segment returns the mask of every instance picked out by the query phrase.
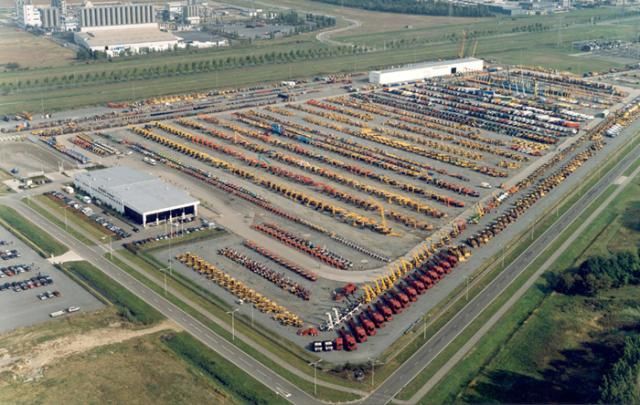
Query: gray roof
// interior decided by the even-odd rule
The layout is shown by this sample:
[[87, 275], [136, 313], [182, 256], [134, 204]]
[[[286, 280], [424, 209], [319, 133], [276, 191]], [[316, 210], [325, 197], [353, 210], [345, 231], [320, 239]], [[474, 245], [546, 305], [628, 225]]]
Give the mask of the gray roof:
[[412, 69], [417, 69], [429, 67], [433, 67], [444, 66], [475, 61], [481, 60], [477, 58], [467, 57], [468, 58], [452, 59], [453, 60], [434, 61], [412, 64], [405, 65], [401, 67], [393, 68], [382, 70], [375, 70], [374, 72], [388, 73], [391, 72], [402, 71]]
[[177, 38], [172, 34], [168, 32], [162, 31], [156, 26], [128, 27], [124, 27], [114, 26], [114, 29], [104, 29], [100, 27], [102, 29], [91, 29], [95, 27], [88, 27], [86, 31], [76, 32], [75, 35], [81, 38], [90, 46], [116, 46], [133, 45], [143, 43], [170, 42], [174, 41], [177, 42]]
[[219, 41], [225, 40], [226, 38], [219, 35], [215, 35], [208, 32], [198, 31], [178, 31], [173, 33], [176, 37], [181, 38], [185, 41], [196, 41], [200, 42]]
[[78, 174], [76, 177], [90, 183], [95, 188], [101, 188], [124, 202], [124, 205], [140, 213], [150, 213], [175, 208], [198, 204], [199, 202], [184, 191], [166, 183], [158, 178], [125, 166], [117, 166]]

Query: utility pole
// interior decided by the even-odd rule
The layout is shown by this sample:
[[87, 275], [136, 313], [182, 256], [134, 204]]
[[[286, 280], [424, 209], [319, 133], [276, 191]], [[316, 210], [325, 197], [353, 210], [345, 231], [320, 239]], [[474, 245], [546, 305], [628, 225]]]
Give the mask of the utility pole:
[[235, 312], [239, 311], [240, 308], [235, 308], [234, 310], [226, 312], [226, 313], [231, 315], [232, 323], [232, 341], [235, 342], [235, 324], [234, 320], [235, 316]]
[[371, 386], [373, 387], [375, 383], [375, 366], [377, 362], [374, 358], [369, 357], [368, 359], [370, 360], [371, 364], [371, 369], [372, 375]]
[[316, 361], [308, 364], [314, 368], [314, 396], [317, 396], [317, 367], [320, 362], [322, 362], [322, 359], [319, 359]]

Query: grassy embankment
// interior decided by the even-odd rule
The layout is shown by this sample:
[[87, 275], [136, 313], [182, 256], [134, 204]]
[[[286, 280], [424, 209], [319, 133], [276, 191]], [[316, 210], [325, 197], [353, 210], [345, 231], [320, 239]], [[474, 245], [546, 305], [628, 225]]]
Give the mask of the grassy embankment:
[[[35, 198], [23, 199], [21, 201], [35, 211], [57, 226], [70, 234], [83, 243], [89, 245], [95, 245], [95, 241], [87, 237], [85, 233], [78, 231], [74, 225], [77, 225], [75, 219], [67, 217], [67, 223], [65, 226], [64, 220], [62, 220], [50, 211], [58, 211], [57, 207], [52, 207], [42, 201], [39, 197], [47, 198], [43, 196], [39, 196]], [[64, 217], [64, 213], [60, 214]], [[69, 222], [71, 222], [71, 226], [69, 226]]]
[[150, 325], [163, 320], [164, 316], [135, 295], [111, 279], [90, 263], [85, 261], [79, 261], [77, 262], [67, 262], [61, 265], [61, 268], [68, 274], [86, 287], [99, 298], [115, 305], [122, 317], [135, 324]]
[[53, 238], [31, 222], [29, 221], [12, 208], [5, 206], [0, 206], [0, 224], [4, 225], [11, 232], [24, 242], [33, 248], [42, 256], [46, 258], [60, 255], [68, 251], [67, 247]]

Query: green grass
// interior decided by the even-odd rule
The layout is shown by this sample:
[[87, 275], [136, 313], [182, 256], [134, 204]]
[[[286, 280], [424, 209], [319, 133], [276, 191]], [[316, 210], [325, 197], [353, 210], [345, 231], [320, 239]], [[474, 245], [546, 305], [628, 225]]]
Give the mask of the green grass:
[[51, 197], [44, 195], [40, 195], [33, 198], [39, 203], [45, 207], [50, 212], [56, 214], [57, 218], [61, 218], [64, 219], [66, 210], [67, 221], [81, 230], [83, 234], [89, 235], [97, 240], [109, 235], [114, 235], [113, 233], [96, 222], [90, 219], [79, 211], [69, 207], [67, 209], [62, 201], [54, 199]]
[[147, 325], [151, 325], [164, 319], [163, 315], [136, 296], [114, 281], [112, 280], [101, 271], [90, 263], [85, 261], [80, 261], [76, 262], [67, 262], [61, 266], [66, 272], [89, 287], [93, 292], [97, 292], [99, 295], [113, 304], [118, 308], [121, 315], [132, 323]]
[[12, 208], [5, 206], [0, 206], [0, 223], [6, 226], [9, 230], [26, 243], [35, 248], [41, 256], [47, 258], [52, 255], [58, 256], [68, 251], [67, 247], [53, 238], [31, 222], [22, 216]]
[[24, 204], [28, 206], [32, 209], [36, 211], [41, 215], [54, 224], [76, 238], [83, 243], [87, 245], [95, 245], [94, 241], [88, 238], [82, 233], [78, 231], [72, 226], [71, 227], [65, 226], [64, 222], [50, 212], [38, 203], [33, 202], [34, 199], [28, 199], [26, 198], [21, 200]]
[[[576, 350], [583, 350], [582, 344], [593, 333], [599, 330], [598, 318], [618, 311], [605, 310], [604, 303], [595, 304], [588, 299], [551, 294], [544, 276], [522, 298], [518, 303], [493, 329], [491, 334], [484, 337], [469, 355], [464, 359], [445, 377], [446, 383], [439, 383], [423, 401], [449, 402], [459, 400], [474, 402], [559, 402], [580, 402], [579, 396], [589, 394], [574, 386], [575, 392], [564, 385], [567, 397], [545, 397], [541, 386], [552, 386], [553, 381], [544, 381], [552, 372], [548, 368], [555, 368], [558, 374], [555, 381], [559, 383], [570, 376], [571, 368], [565, 355]], [[621, 250], [618, 241], [622, 240], [622, 233], [610, 238], [601, 238], [602, 233], [630, 204], [638, 202], [638, 184], [640, 177], [636, 177], [636, 182], [625, 189], [611, 206], [606, 209], [553, 265], [551, 271], [560, 272], [575, 265], [589, 255]], [[637, 287], [626, 287], [621, 301], [637, 296]], [[612, 190], [608, 190], [582, 217], [586, 218]], [[570, 234], [580, 225], [578, 221], [564, 233]], [[635, 247], [640, 246], [640, 233], [636, 230]], [[590, 374], [582, 369], [583, 378], [588, 379]], [[556, 242], [549, 251], [557, 248]], [[535, 263], [530, 267], [537, 268], [539, 264]], [[618, 232], [626, 232], [621, 227]]]
[[[114, 256], [112, 261], [122, 269], [158, 293], [164, 296], [173, 303], [228, 341], [232, 341], [231, 333], [214, 322], [203, 313], [189, 306], [179, 298], [170, 293], [165, 296], [163, 288], [158, 280], [153, 281], [152, 275], [157, 273], [156, 269], [161, 267], [152, 264], [126, 250], [118, 250]], [[235, 330], [240, 332], [281, 359], [303, 371], [308, 367], [307, 361], [313, 360], [301, 349], [290, 343], [283, 344], [279, 341], [273, 341], [276, 337], [272, 335], [265, 335], [260, 327], [250, 327], [250, 320], [241, 315], [236, 317]], [[175, 290], [205, 310], [207, 314], [213, 315], [222, 320], [230, 319], [225, 312], [230, 307], [223, 303], [214, 295], [174, 272], [172, 277], [167, 277], [167, 286]], [[308, 393], [313, 393], [313, 384], [305, 380], [301, 379], [299, 375], [284, 368], [241, 340], [236, 339], [235, 344], [260, 362]], [[344, 401], [356, 399], [360, 396], [319, 386], [317, 390], [319, 398], [329, 401]], [[333, 375], [319, 373], [317, 378], [338, 384], [346, 383]], [[143, 270], [144, 274], [135, 270], [120, 259], [119, 254], [125, 257]]]
[[248, 374], [205, 346], [187, 333], [182, 332], [165, 339], [164, 343], [175, 353], [207, 376], [239, 398], [240, 402], [255, 404], [287, 404], [287, 401], [262, 384], [257, 381]]

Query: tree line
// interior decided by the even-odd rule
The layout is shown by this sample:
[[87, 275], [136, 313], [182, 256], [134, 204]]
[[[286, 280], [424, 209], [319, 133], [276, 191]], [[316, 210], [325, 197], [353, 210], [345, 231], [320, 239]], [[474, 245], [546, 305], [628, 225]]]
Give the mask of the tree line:
[[493, 16], [494, 15], [487, 6], [479, 4], [477, 5], [471, 5], [456, 3], [448, 1], [430, 0], [325, 0], [313, 0], [320, 2], [375, 11], [391, 12], [395, 13], [428, 15], [439, 16], [479, 17]]
[[587, 259], [577, 268], [568, 271], [556, 276], [555, 285], [555, 290], [564, 294], [594, 296], [600, 292], [613, 288], [618, 288], [630, 284], [640, 284], [640, 259], [638, 255], [630, 252], [620, 252], [607, 257], [598, 256]]
[[62, 88], [90, 83], [111, 82], [151, 79], [191, 74], [221, 71], [231, 69], [272, 64], [278, 64], [340, 56], [355, 55], [368, 52], [368, 48], [360, 46], [341, 46], [337, 47], [328, 47], [292, 50], [288, 52], [271, 52], [242, 56], [234, 56], [189, 62], [151, 66], [152, 67], [122, 69], [107, 71], [100, 71], [81, 73], [70, 73], [62, 75], [40, 78], [21, 80], [14, 82], [5, 82], [0, 84], [0, 89], [5, 93], [30, 89]]
[[602, 382], [599, 388], [600, 399], [598, 403], [605, 404], [640, 404], [640, 397], [638, 383], [640, 376], [640, 335], [636, 335], [625, 337], [622, 356], [614, 363], [610, 371], [604, 375]]

